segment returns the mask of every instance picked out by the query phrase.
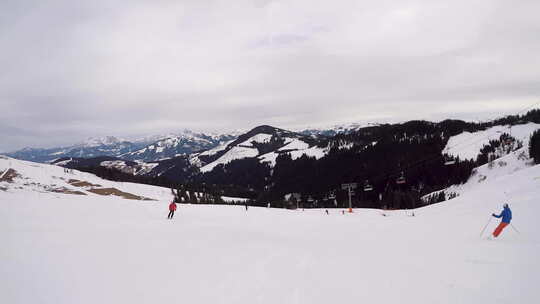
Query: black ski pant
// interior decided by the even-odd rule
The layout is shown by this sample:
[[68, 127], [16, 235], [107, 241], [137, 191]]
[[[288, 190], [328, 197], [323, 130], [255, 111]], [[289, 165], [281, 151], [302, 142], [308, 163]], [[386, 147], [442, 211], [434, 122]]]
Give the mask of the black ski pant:
[[170, 219], [172, 219], [174, 215], [175, 210], [174, 212], [172, 209], [169, 213], [167, 218]]

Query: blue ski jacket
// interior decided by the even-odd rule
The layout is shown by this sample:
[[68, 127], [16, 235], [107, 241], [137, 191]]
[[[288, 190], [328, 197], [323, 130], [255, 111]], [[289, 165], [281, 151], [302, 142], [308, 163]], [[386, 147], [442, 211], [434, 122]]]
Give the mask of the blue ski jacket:
[[509, 207], [505, 207], [501, 213], [501, 214], [498, 215], [494, 214], [492, 215], [497, 218], [501, 218], [502, 216], [502, 222], [510, 224], [509, 223], [511, 222], [512, 218], [512, 213]]

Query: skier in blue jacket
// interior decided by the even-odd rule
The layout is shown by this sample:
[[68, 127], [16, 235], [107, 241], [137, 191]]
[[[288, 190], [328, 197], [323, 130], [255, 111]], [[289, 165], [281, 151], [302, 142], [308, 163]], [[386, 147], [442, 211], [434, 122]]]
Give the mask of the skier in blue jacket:
[[501, 222], [494, 231], [493, 234], [494, 237], [498, 237], [504, 228], [508, 225], [509, 225], [512, 219], [512, 212], [509, 207], [506, 203], [503, 206], [503, 210], [499, 215], [493, 214], [491, 215], [497, 218], [502, 218]]

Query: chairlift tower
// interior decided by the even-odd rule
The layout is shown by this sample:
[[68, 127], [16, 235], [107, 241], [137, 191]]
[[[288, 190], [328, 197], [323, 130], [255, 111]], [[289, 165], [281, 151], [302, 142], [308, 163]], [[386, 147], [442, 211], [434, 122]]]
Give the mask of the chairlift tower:
[[352, 209], [352, 201], [353, 189], [356, 189], [357, 187], [357, 183], [345, 183], [347, 184], [342, 184], [342, 189], [348, 191], [349, 201], [349, 211], [347, 212], [351, 213], [353, 212]]

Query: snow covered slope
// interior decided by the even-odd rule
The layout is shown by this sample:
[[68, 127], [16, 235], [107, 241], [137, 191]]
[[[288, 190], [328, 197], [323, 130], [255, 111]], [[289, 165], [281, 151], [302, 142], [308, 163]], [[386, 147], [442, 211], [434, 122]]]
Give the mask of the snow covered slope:
[[177, 134], [169, 135], [139, 150], [123, 154], [118, 157], [130, 160], [153, 161], [173, 157], [184, 154], [189, 154], [203, 150], [211, 149], [235, 138], [236, 138], [236, 135], [227, 134], [213, 135], [208, 135], [201, 133], [194, 132], [189, 130], [185, 130], [182, 132]]
[[111, 136], [106, 137], [96, 138], [90, 138], [81, 143], [69, 146], [43, 149], [41, 148], [27, 148], [7, 154], [9, 156], [18, 159], [39, 162], [50, 162], [60, 158], [69, 157], [81, 157], [116, 156], [140, 149], [150, 143], [144, 140], [127, 141]]
[[191, 159], [192, 164], [201, 166], [200, 170], [202, 173], [211, 171], [217, 166], [223, 164], [227, 164], [234, 160], [249, 158], [256, 158], [261, 162], [267, 163], [271, 166], [275, 165], [276, 158], [281, 154], [286, 153], [290, 153], [292, 158], [295, 159], [305, 155], [312, 157], [320, 158], [328, 153], [328, 149], [316, 146], [317, 140], [300, 134], [269, 126], [259, 126], [242, 135], [235, 141], [230, 142], [226, 145], [222, 145], [215, 149], [193, 155]]
[[[448, 198], [453, 195], [461, 195], [477, 188], [482, 184], [502, 178], [507, 178], [511, 177], [518, 172], [532, 167], [534, 164], [528, 153], [528, 137], [521, 137], [523, 141], [526, 141], [527, 145], [521, 148], [511, 152], [488, 163], [474, 169], [469, 179], [466, 183], [459, 185], [455, 185], [443, 190]], [[439, 193], [440, 191], [424, 196], [424, 198], [428, 198], [430, 195]]]
[[7, 154], [8, 156], [19, 159], [40, 162], [51, 162], [59, 158], [71, 157], [84, 158], [92, 158], [104, 156], [115, 157], [128, 160], [151, 161], [173, 157], [179, 154], [187, 154], [197, 152], [201, 150], [213, 148], [222, 142], [234, 139], [239, 135], [238, 131], [223, 134], [213, 133], [201, 133], [188, 130], [183, 130], [174, 134], [164, 135], [153, 135], [131, 140], [119, 139], [113, 136], [99, 137], [91, 137], [81, 143], [64, 147], [57, 147], [44, 149], [40, 148], [27, 148]]
[[[159, 199], [154, 202], [128, 200], [113, 196], [59, 194], [19, 183], [20, 189], [0, 190], [0, 238], [2, 242], [0, 253], [0, 303], [19, 303], [262, 303], [453, 303], [537, 303], [539, 299], [537, 284], [540, 280], [540, 222], [537, 217], [540, 212], [540, 166], [530, 166], [514, 172], [487, 179], [464, 190], [458, 198], [416, 210], [413, 218], [402, 211], [382, 212], [378, 210], [357, 209], [351, 214], [331, 210], [328, 216], [323, 210], [297, 211], [255, 208], [203, 205], [180, 205], [174, 220], [166, 220], [169, 193], [157, 187], [125, 184], [124, 190]], [[497, 221], [489, 215], [499, 211], [503, 202], [509, 202], [514, 214], [513, 225], [520, 233], [509, 226], [498, 240], [492, 241], [479, 237], [481, 229], [490, 220], [486, 234], [493, 230]], [[23, 176], [34, 176], [41, 184], [59, 182], [50, 175], [68, 180], [62, 169], [28, 163], [12, 165]], [[78, 179], [99, 183], [106, 183], [76, 172]], [[0, 171], [9, 166], [10, 159], [0, 159]]]
[[518, 140], [522, 142], [524, 147], [528, 147], [529, 138], [535, 130], [540, 129], [540, 124], [530, 123], [519, 125], [496, 126], [489, 128], [486, 130], [472, 133], [468, 132], [464, 132], [458, 135], [451, 137], [443, 151], [443, 153], [463, 159], [476, 159], [482, 147], [488, 144], [490, 140], [498, 140], [502, 133], [506, 133]]
[[58, 166], [18, 160], [2, 156], [0, 156], [0, 174], [5, 176], [0, 179], [0, 190], [9, 193], [27, 193], [31, 192], [44, 193], [54, 193], [55, 197], [66, 195], [70, 197], [77, 195], [94, 197], [105, 196], [114, 196], [127, 199], [140, 200], [156, 200], [164, 198], [171, 199], [171, 194], [170, 189], [154, 186], [131, 183], [115, 182], [102, 179], [92, 174], [87, 173], [75, 170], [69, 170]]

